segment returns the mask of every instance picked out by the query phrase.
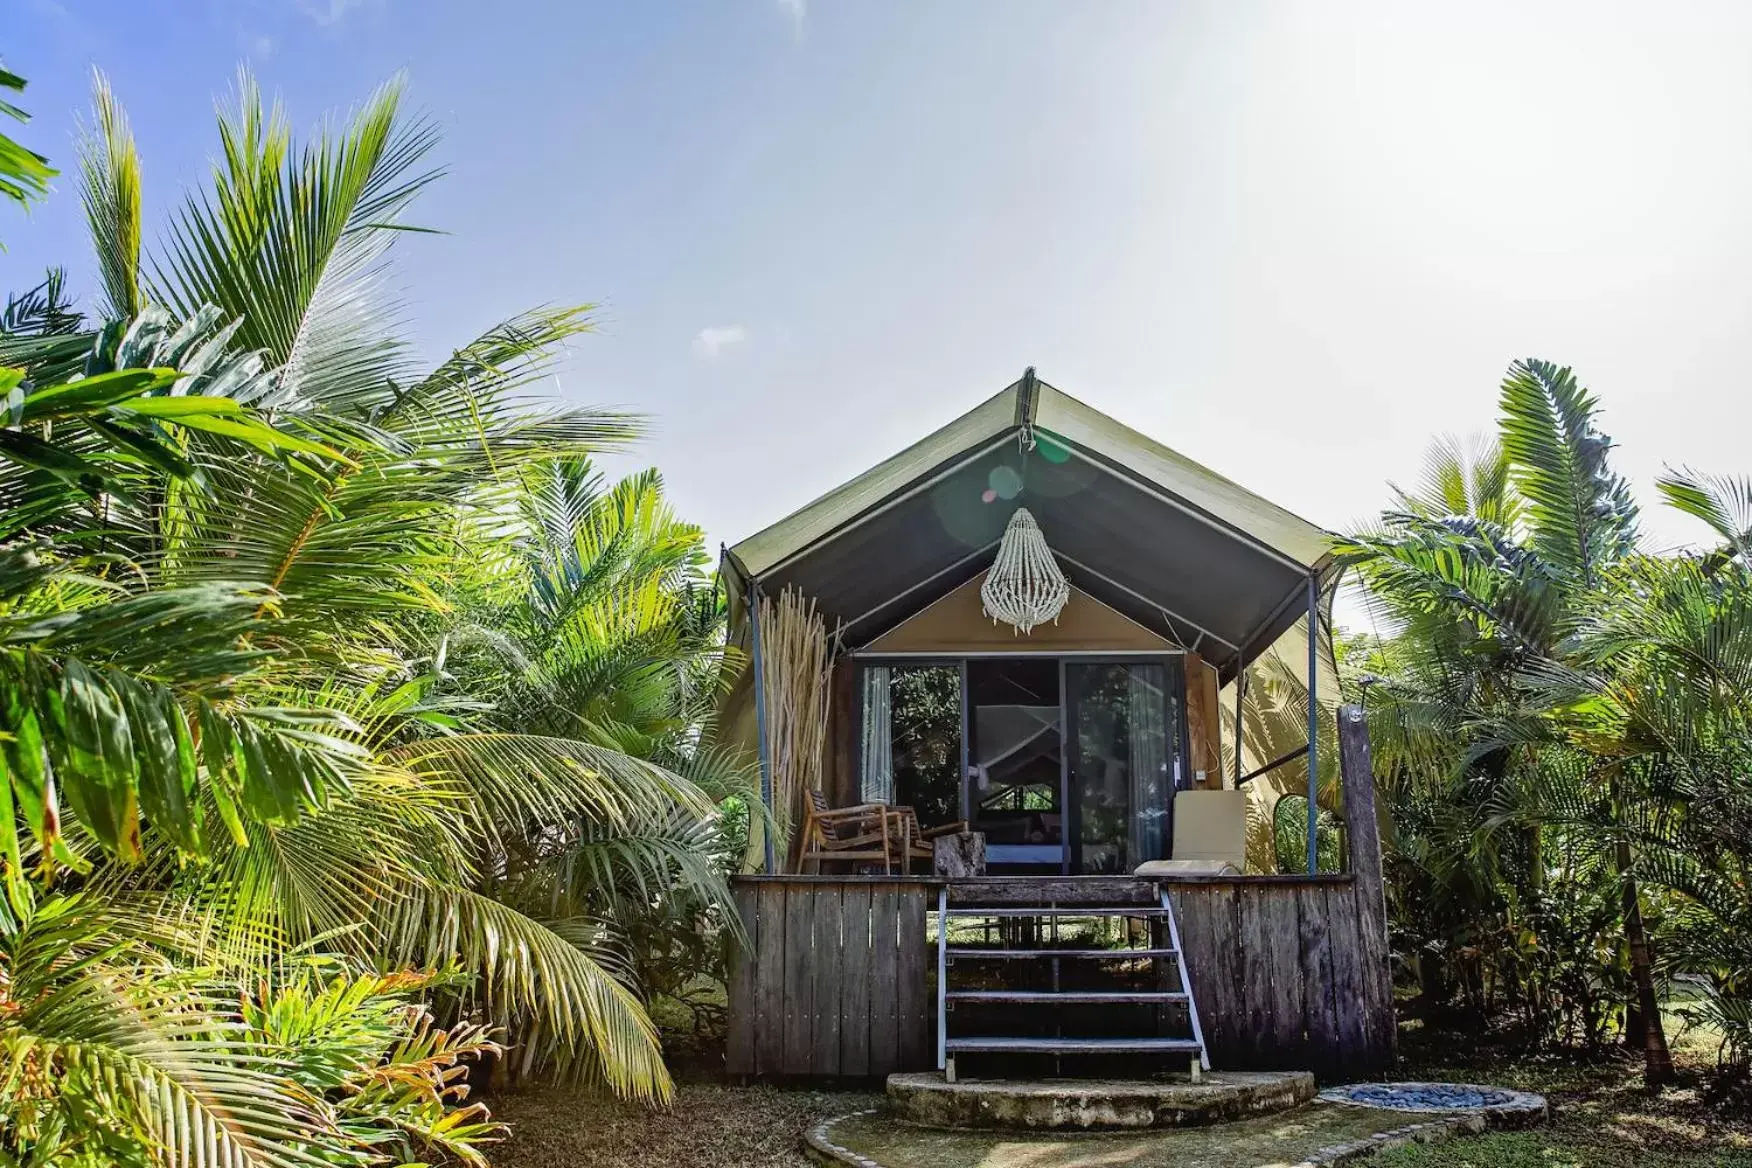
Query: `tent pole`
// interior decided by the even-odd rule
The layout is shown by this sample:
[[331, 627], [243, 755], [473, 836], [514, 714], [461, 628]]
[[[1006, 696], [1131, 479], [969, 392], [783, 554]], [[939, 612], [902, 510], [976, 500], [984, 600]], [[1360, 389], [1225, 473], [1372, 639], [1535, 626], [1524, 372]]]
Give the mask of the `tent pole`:
[[1237, 695], [1235, 704], [1234, 757], [1235, 788], [1240, 788], [1242, 771], [1243, 709], [1246, 675], [1245, 667], [1240, 667], [1236, 676]]
[[[757, 580], [750, 579], [748, 587], [748, 600], [751, 635], [751, 650], [762, 802], [770, 817], [776, 822], [773, 806], [773, 788], [770, 745], [769, 746], [760, 619], [760, 594]], [[774, 843], [770, 824], [763, 830], [764, 844], [764, 872], [770, 875], [776, 872]]]
[[1317, 693], [1318, 639], [1318, 574], [1310, 573], [1307, 585], [1307, 604], [1308, 676], [1307, 691], [1308, 709], [1307, 874], [1314, 875], [1317, 870], [1317, 791], [1318, 775], [1317, 736], [1319, 721]]

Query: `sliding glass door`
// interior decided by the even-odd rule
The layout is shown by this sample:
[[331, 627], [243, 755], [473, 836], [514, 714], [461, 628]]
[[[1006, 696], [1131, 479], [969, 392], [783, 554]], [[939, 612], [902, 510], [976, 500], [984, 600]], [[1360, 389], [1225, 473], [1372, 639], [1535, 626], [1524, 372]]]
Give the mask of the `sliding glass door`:
[[969, 756], [966, 802], [971, 829], [985, 834], [989, 863], [1018, 866], [1012, 870], [1044, 869], [1063, 872], [1065, 830], [1060, 669], [1058, 659], [1022, 656], [968, 660], [967, 665]]
[[863, 800], [912, 806], [926, 828], [963, 819], [986, 836], [988, 860], [997, 871], [1126, 874], [1142, 862], [1167, 856], [1170, 804], [1180, 776], [1182, 674], [1174, 658], [1062, 658], [1020, 655], [947, 661], [870, 663], [861, 671], [860, 783]]
[[1074, 812], [1072, 869], [1082, 874], [1129, 873], [1140, 863], [1166, 856], [1169, 809], [1178, 774], [1179, 712], [1177, 678], [1159, 661], [1067, 662], [1065, 702], [1072, 746], [1068, 758], [1070, 801]]

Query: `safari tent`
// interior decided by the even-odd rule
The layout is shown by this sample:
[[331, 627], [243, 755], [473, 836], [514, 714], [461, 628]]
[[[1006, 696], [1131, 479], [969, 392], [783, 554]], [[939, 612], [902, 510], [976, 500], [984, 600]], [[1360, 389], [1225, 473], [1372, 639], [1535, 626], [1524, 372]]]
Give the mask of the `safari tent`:
[[[1305, 872], [1246, 874], [1244, 786], [1289, 764], [1317, 776], [1322, 685], [1333, 699], [1331, 663], [1318, 632], [1337, 572], [1320, 528], [1036, 378], [1033, 369], [965, 414], [722, 553], [741, 674], [725, 700], [721, 731], [757, 755], [774, 832], [756, 831], [737, 893], [751, 941], [732, 991], [731, 1069], [737, 1073], [857, 1077], [930, 1064], [933, 1041], [937, 1065], [998, 1053], [1059, 1059], [1103, 1051], [1129, 1057], [1190, 1056], [1196, 1065], [1380, 1061], [1390, 1033], [1366, 1034], [1386, 998], [1379, 873], [1368, 776], [1351, 773], [1367, 752], [1360, 719], [1336, 738], [1347, 751], [1345, 810], [1351, 873], [1315, 872], [1314, 800], [1308, 802]], [[1270, 760], [1247, 737], [1245, 670], [1268, 653], [1305, 661], [1310, 696], [1305, 742]], [[1120, 959], [1090, 940], [1077, 970], [1130, 970], [1130, 989], [1066, 991], [1060, 922], [1074, 932], [1096, 921], [1143, 955]], [[1036, 1034], [1005, 1002], [1055, 1010], [1053, 1034]], [[1283, 976], [1283, 1002], [1265, 1001], [1274, 967]], [[981, 989], [956, 990], [956, 970], [970, 970]]]

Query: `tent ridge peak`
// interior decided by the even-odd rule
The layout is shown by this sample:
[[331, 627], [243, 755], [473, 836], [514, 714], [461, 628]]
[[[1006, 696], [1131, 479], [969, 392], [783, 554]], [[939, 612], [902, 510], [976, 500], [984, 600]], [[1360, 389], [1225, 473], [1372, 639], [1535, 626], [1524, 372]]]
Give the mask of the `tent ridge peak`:
[[1058, 558], [1080, 568], [1070, 582], [1149, 629], [1179, 642], [1194, 629], [1219, 649], [1226, 672], [1254, 655], [1312, 581], [1329, 578], [1333, 563], [1327, 535], [1321, 529], [1049, 384], [1030, 365], [1019, 379], [913, 444], [726, 551], [725, 562], [742, 585], [799, 586], [836, 619], [847, 621], [852, 644], [931, 603], [989, 565], [985, 553], [1016, 506], [1030, 507]]

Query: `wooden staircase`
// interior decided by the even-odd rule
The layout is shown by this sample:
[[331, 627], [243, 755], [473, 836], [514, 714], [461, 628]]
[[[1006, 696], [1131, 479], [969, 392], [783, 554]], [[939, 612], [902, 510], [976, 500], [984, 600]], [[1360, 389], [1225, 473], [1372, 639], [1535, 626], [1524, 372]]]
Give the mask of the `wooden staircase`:
[[[957, 1054], [1034, 1054], [1054, 1057], [1101, 1055], [1174, 1056], [1187, 1057], [1194, 1082], [1210, 1065], [1173, 907], [1166, 891], [1155, 889], [1155, 901], [1147, 903], [1086, 903], [1079, 897], [1028, 904], [988, 904], [959, 902], [952, 884], [938, 890], [937, 1064], [949, 1082], [955, 1082]], [[1066, 1006], [1127, 1008], [1134, 1015], [1139, 1007], [1183, 1007], [1189, 1035], [1065, 1035], [1059, 1010]], [[969, 1033], [956, 1016], [956, 1006], [1012, 1005], [1027, 1010], [1052, 1009], [1055, 1034], [1032, 1036]], [[1088, 948], [1060, 944], [1061, 922], [1103, 918], [1148, 922], [1152, 942], [1144, 947]], [[1113, 963], [1150, 963], [1153, 983], [1173, 988], [1140, 989], [1063, 988], [1065, 965]], [[971, 966], [1002, 983], [1014, 971], [1027, 970], [1037, 982], [1042, 972], [1049, 976], [1051, 989], [955, 986], [955, 969]], [[956, 925], [982, 920], [997, 923], [1006, 936], [1001, 948], [950, 942]]]

